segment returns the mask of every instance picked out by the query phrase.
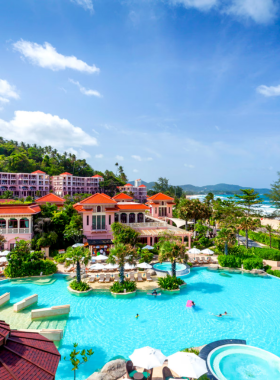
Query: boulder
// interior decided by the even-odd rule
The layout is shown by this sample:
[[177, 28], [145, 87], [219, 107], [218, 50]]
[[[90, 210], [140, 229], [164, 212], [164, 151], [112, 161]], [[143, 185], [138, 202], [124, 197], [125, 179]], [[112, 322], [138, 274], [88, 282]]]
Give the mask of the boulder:
[[151, 269], [148, 269], [147, 272], [148, 273], [152, 276], [155, 276], [156, 274], [155, 270]]
[[[122, 377], [126, 372], [126, 361], [122, 359], [115, 359], [117, 360], [113, 360], [104, 365], [104, 366], [101, 371], [102, 374], [107, 374], [109, 377], [110, 375], [111, 380], [116, 380]], [[102, 380], [104, 379], [99, 379]]]
[[112, 380], [111, 376], [110, 376], [106, 373], [99, 372], [95, 372], [86, 379], [88, 380]]
[[81, 279], [84, 279], [88, 277], [88, 275], [86, 274], [82, 274], [81, 277]]

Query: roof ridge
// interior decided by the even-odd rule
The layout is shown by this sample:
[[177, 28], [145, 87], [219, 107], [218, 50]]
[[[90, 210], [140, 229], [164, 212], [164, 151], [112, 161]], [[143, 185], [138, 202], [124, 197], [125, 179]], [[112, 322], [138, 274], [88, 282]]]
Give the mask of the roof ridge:
[[20, 380], [13, 372], [1, 359], [0, 357], [0, 362], [2, 365], [12, 377], [14, 380]]
[[[9, 340], [10, 341], [14, 342], [14, 343], [22, 345], [33, 348], [37, 350], [39, 350], [43, 352], [49, 353], [57, 356], [62, 356], [58, 353], [52, 352], [48, 350], [36, 347], [37, 346], [33, 346], [29, 344], [26, 344], [22, 342], [17, 341], [10, 337]], [[47, 343], [47, 341], [43, 341], [43, 342]], [[36, 339], [33, 338], [33, 340], [36, 340]], [[38, 340], [38, 341], [42, 341], [41, 340]]]

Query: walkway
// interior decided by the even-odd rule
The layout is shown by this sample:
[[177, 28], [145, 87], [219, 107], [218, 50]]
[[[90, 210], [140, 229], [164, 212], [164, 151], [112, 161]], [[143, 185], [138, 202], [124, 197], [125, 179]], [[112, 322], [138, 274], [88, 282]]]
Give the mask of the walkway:
[[[254, 241], [250, 239], [248, 239], [248, 247], [251, 248], [253, 247], [262, 248], [266, 246], [262, 244]], [[245, 246], [246, 246], [246, 238], [242, 236], [239, 236], [239, 244]]]

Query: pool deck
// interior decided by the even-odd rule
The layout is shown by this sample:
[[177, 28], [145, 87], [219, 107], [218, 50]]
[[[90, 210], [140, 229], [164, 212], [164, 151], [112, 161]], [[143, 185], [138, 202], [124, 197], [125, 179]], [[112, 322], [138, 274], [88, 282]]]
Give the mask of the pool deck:
[[[157, 278], [156, 276], [152, 276], [150, 277], [154, 280], [153, 281], [149, 281], [137, 282], [137, 290], [141, 290], [145, 291], [152, 290], [156, 288], [159, 288], [159, 286], [157, 282]], [[109, 290], [111, 286], [112, 286], [114, 282], [112, 281], [108, 283], [99, 283], [98, 281], [91, 283], [88, 283], [88, 284], [92, 289], [97, 290]]]

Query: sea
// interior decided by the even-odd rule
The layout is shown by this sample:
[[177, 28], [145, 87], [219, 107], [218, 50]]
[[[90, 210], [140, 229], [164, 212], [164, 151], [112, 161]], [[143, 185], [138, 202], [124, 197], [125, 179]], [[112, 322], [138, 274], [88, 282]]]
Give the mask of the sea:
[[[264, 216], [268, 216], [275, 212], [276, 210], [275, 206], [273, 206], [268, 197], [264, 194], [259, 194], [260, 198], [263, 200], [262, 204], [258, 207], [257, 208], [260, 213]], [[214, 196], [215, 199], [219, 198], [223, 200], [235, 200], [233, 195], [225, 194], [220, 194]], [[189, 199], [200, 199], [202, 202], [207, 194], [200, 194], [196, 195], [188, 196]]]

